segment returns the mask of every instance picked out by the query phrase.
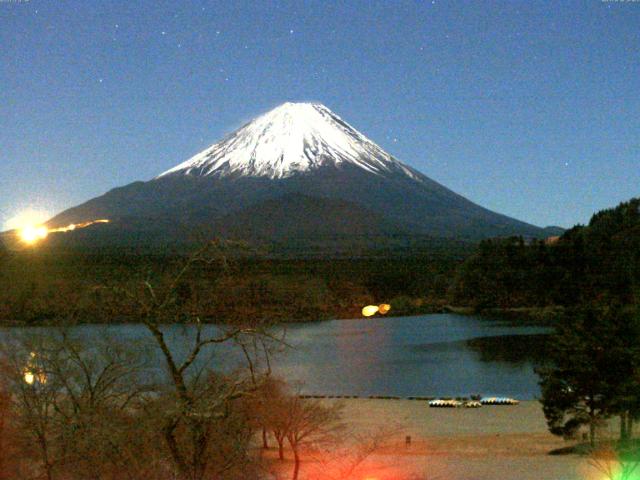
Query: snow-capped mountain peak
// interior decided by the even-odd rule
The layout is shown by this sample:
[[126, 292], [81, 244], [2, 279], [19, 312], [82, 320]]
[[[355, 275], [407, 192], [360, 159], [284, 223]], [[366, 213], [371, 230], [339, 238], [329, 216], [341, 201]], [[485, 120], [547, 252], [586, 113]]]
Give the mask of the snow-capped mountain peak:
[[349, 163], [375, 174], [382, 174], [399, 171], [413, 178], [417, 177], [416, 173], [387, 153], [323, 105], [315, 103], [291, 103], [287, 102], [256, 118], [217, 143], [175, 167], [161, 174], [158, 178], [170, 175], [217, 176], [235, 175], [256, 177], [283, 178], [317, 169], [323, 166]]

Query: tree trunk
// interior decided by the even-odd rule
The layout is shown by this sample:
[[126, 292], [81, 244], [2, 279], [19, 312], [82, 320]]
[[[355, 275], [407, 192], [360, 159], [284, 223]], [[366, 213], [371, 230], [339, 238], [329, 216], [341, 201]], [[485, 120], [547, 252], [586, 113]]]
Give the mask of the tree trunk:
[[279, 458], [282, 462], [284, 459], [284, 440], [277, 437], [276, 437], [278, 445], [278, 448]]
[[0, 480], [5, 480], [4, 468], [5, 446], [4, 448], [5, 426], [5, 410], [4, 399], [1, 392], [0, 394]]
[[620, 413], [620, 435], [619, 440], [622, 442], [626, 442], [628, 439], [628, 412], [625, 411]]
[[633, 429], [634, 421], [633, 417], [631, 413], [628, 413], [627, 420], [628, 421], [627, 428], [627, 433], [628, 439], [632, 440], [633, 438]]
[[206, 454], [207, 445], [209, 444], [206, 427], [202, 421], [196, 420], [189, 423], [189, 428], [191, 432], [193, 449], [192, 458], [192, 467], [194, 480], [199, 480], [203, 479], [207, 470], [208, 458]]
[[262, 433], [263, 449], [267, 449], [270, 447], [268, 446], [267, 429], [264, 427], [262, 427]]
[[590, 445], [592, 448], [595, 446], [596, 420], [593, 414], [590, 418], [589, 425], [589, 439]]
[[300, 458], [298, 452], [297, 446], [292, 446], [293, 453], [294, 457], [294, 469], [292, 477], [292, 480], [298, 480], [298, 478], [300, 467]]
[[177, 425], [173, 422], [170, 422], [163, 428], [164, 438], [172, 458], [173, 462], [179, 473], [181, 478], [185, 479], [189, 479], [189, 468], [181, 452], [174, 434]]
[[45, 470], [46, 480], [53, 480], [53, 467], [50, 460], [48, 450], [48, 444], [44, 434], [39, 434], [38, 438], [40, 446], [43, 465]]

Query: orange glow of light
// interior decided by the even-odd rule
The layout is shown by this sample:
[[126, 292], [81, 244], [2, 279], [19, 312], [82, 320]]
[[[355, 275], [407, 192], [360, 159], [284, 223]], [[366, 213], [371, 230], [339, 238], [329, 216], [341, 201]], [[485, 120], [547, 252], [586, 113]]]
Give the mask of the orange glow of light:
[[39, 225], [26, 225], [19, 230], [19, 235], [22, 241], [27, 244], [31, 245], [45, 239], [48, 235], [48, 230], [45, 226]]
[[92, 225], [102, 223], [107, 223], [111, 222], [107, 219], [101, 219], [77, 224], [71, 224], [65, 227], [61, 227], [49, 230], [49, 232], [66, 232], [73, 231], [77, 229], [85, 228]]
[[43, 239], [48, 235], [48, 230], [43, 225], [46, 220], [50, 216], [46, 212], [34, 210], [25, 210], [7, 221], [3, 227], [8, 230], [14, 230], [19, 240], [23, 243], [30, 245], [34, 244]]
[[25, 371], [23, 376], [25, 383], [27, 383], [29, 385], [33, 385], [35, 381], [35, 375], [31, 372], [27, 370], [28, 371]]
[[92, 221], [75, 224], [70, 224], [64, 227], [53, 228], [49, 228], [44, 225], [34, 223], [27, 219], [26, 218], [16, 229], [19, 237], [22, 242], [28, 245], [34, 245], [47, 238], [50, 233], [64, 233], [74, 231], [77, 229], [85, 228], [95, 224], [104, 223], [109, 223], [109, 219], [100, 219]]
[[391, 310], [391, 306], [388, 304], [380, 304], [378, 308], [378, 312], [383, 315], [384, 315], [390, 311]]
[[369, 317], [374, 315], [378, 312], [379, 308], [378, 306], [374, 305], [367, 305], [369, 306], [365, 306], [362, 310], [362, 315], [366, 317]]
[[33, 385], [37, 382], [42, 385], [46, 384], [48, 379], [44, 371], [43, 371], [36, 366], [36, 353], [31, 351], [30, 355], [30, 359], [27, 364], [27, 365], [23, 370], [23, 380], [29, 385]]

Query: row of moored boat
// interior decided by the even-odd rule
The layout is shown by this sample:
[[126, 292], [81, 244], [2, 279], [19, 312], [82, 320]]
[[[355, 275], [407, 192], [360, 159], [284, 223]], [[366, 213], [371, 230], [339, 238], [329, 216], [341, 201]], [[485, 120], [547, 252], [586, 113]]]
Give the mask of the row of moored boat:
[[452, 399], [435, 399], [428, 402], [429, 407], [442, 408], [457, 408], [461, 407], [468, 408], [478, 408], [484, 405], [515, 405], [519, 404], [519, 401], [515, 399], [507, 397], [486, 397], [479, 400], [463, 401]]

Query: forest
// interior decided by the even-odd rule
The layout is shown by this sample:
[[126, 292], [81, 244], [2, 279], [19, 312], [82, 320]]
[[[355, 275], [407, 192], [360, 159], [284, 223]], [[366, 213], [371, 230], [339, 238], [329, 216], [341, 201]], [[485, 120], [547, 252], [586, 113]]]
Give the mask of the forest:
[[[543, 312], [586, 304], [605, 305], [613, 301], [627, 305], [637, 304], [640, 293], [640, 199], [633, 199], [614, 208], [595, 213], [587, 226], [578, 225], [564, 232], [562, 236], [539, 241], [517, 237], [486, 240], [476, 245], [458, 242], [396, 255], [392, 252], [377, 252], [352, 258], [271, 256], [260, 254], [250, 246], [225, 242], [225, 265], [200, 265], [181, 280], [178, 290], [182, 303], [206, 322], [230, 322], [247, 315], [282, 321], [310, 321], [331, 318], [353, 318], [359, 316], [362, 306], [371, 303], [390, 303], [395, 316], [448, 311], [503, 313]], [[162, 282], [172, 277], [186, 256], [176, 253], [95, 252], [34, 248], [21, 251], [0, 250], [0, 321], [9, 324], [38, 324], [52, 322], [73, 310], [78, 321], [107, 323], [137, 321], [124, 298], [116, 316], [104, 303], [113, 301], [105, 292], [117, 287], [125, 289], [142, 281]]]
[[584, 305], [606, 305], [612, 302], [628, 305], [637, 304], [640, 293], [640, 200], [636, 198], [612, 208], [595, 213], [587, 226], [575, 226], [558, 238], [528, 242], [521, 238], [512, 238], [483, 241], [477, 249], [458, 269], [449, 291], [449, 299], [452, 304], [468, 306], [476, 310], [558, 306], [569, 307]]

